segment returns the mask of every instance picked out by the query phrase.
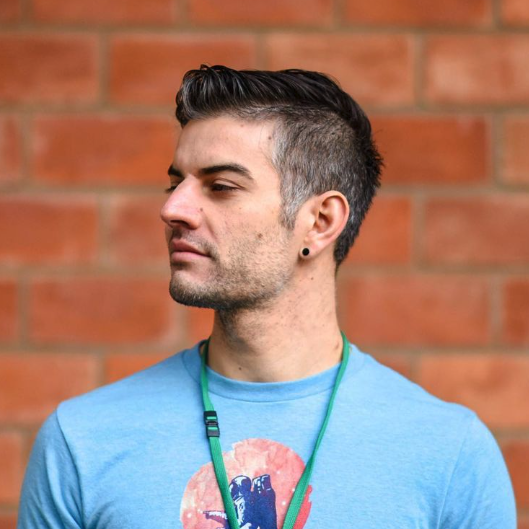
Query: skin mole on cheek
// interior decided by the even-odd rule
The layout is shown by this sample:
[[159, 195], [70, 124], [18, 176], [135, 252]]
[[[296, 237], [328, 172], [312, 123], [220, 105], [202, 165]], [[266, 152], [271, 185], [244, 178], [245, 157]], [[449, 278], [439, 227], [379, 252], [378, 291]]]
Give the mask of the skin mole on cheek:
[[262, 239], [263, 238], [263, 234], [261, 233], [257, 233], [257, 237], [258, 239]]

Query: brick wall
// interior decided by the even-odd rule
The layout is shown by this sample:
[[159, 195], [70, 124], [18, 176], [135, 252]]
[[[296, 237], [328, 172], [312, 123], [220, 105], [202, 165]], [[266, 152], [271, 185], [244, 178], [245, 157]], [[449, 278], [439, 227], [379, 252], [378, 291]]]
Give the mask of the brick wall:
[[168, 265], [158, 213], [176, 134], [172, 103], [183, 72], [203, 62], [249, 68], [301, 67], [333, 74], [370, 113], [387, 165], [383, 187], [339, 280], [341, 322], [352, 341], [441, 397], [473, 407], [496, 434], [511, 470], [521, 514], [520, 527], [529, 528], [529, 238], [529, 3], [525, 0], [373, 0], [146, 0], [2, 0], [0, 4], [0, 429], [0, 529], [14, 528], [17, 499], [27, 456], [39, 424], [61, 400], [138, 370], [205, 336], [212, 315], [174, 305], [167, 294]]

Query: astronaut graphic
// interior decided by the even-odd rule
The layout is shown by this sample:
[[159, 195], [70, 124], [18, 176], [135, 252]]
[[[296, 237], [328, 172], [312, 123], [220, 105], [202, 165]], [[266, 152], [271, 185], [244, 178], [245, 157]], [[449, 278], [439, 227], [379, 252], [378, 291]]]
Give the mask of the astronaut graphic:
[[[238, 522], [241, 529], [277, 529], [276, 496], [271, 484], [270, 476], [266, 474], [252, 480], [246, 476], [238, 476], [231, 481], [230, 486], [230, 491], [234, 504]], [[218, 529], [230, 529], [225, 511], [205, 511], [204, 514], [207, 519], [212, 519], [222, 524]]]
[[[233, 444], [233, 450], [223, 454], [224, 461], [230, 485], [230, 490], [238, 520], [241, 529], [276, 529], [282, 526], [293, 493], [305, 466], [302, 460], [294, 451], [278, 442], [265, 439], [248, 439]], [[182, 499], [180, 517], [184, 529], [229, 529], [229, 525], [211, 461], [199, 469], [189, 481]], [[311, 506], [310, 499], [311, 487], [309, 486], [297, 520], [294, 529], [303, 529], [310, 513]]]

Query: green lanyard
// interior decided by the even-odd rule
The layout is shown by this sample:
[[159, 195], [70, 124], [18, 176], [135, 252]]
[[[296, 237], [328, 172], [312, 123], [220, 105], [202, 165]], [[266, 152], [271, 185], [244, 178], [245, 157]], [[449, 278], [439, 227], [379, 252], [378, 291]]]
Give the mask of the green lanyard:
[[[201, 385], [204, 408], [204, 417], [206, 428], [206, 433], [209, 441], [212, 460], [217, 481], [220, 490], [229, 524], [231, 529], [240, 529], [234, 505], [231, 496], [220, 444], [220, 432], [217, 415], [209, 397], [206, 368], [209, 343], [209, 338], [205, 345], [201, 363]], [[342, 361], [328, 405], [327, 411], [312, 453], [307, 463], [303, 473], [296, 487], [283, 524], [283, 529], [293, 529], [297, 517], [306, 494], [318, 450], [321, 443], [330, 418], [337, 391], [346, 369], [349, 357], [349, 345], [344, 333], [341, 333], [343, 341]]]

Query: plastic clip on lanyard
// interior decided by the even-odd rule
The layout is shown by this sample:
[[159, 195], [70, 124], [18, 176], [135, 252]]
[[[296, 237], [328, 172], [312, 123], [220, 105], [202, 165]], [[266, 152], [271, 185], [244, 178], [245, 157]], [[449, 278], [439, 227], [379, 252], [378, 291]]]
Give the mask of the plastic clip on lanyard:
[[[229, 524], [231, 529], [240, 529], [234, 505], [231, 496], [220, 444], [220, 432], [217, 415], [209, 397], [206, 368], [209, 343], [207, 339], [201, 361], [201, 385], [204, 408], [204, 418], [206, 426], [206, 432], [210, 446], [212, 461], [216, 477], [223, 501]], [[293, 529], [296, 520], [305, 496], [309, 483], [318, 450], [321, 443], [330, 418], [337, 391], [346, 369], [349, 357], [349, 345], [344, 333], [342, 332], [343, 345], [342, 360], [328, 405], [327, 411], [312, 453], [307, 463], [304, 471], [296, 487], [284, 520], [283, 529]]]

